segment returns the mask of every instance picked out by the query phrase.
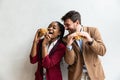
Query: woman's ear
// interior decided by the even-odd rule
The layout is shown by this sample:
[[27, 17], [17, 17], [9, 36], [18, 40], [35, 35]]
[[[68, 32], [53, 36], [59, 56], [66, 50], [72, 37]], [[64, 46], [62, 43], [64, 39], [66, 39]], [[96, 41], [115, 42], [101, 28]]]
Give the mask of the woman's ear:
[[59, 32], [58, 37], [60, 37], [61, 33], [62, 32]]
[[61, 33], [61, 31], [59, 34], [60, 37]]

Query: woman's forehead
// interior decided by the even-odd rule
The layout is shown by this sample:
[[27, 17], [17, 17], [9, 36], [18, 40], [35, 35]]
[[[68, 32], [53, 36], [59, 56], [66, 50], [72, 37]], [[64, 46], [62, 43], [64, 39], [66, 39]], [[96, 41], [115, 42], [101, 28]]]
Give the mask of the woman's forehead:
[[57, 25], [57, 22], [53, 22], [49, 25]]
[[59, 27], [57, 23], [58, 22], [52, 22], [49, 26], [49, 27], [53, 27], [54, 26]]

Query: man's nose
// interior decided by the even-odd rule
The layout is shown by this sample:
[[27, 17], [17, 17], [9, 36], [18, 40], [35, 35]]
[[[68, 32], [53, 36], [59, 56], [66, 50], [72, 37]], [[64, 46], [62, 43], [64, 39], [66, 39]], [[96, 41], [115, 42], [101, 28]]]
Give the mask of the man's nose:
[[66, 31], [68, 28], [66, 25], [65, 27]]

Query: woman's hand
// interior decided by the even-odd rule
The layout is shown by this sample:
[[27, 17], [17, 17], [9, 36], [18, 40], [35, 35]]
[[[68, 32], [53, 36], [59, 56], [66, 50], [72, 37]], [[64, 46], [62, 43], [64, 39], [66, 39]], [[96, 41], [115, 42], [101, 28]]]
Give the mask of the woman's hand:
[[35, 35], [34, 42], [34, 43], [38, 43], [41, 37], [38, 36], [39, 34], [40, 29], [38, 29]]
[[47, 46], [51, 40], [51, 35], [47, 33], [46, 33], [44, 37], [44, 39], [42, 43], [42, 46]]
[[51, 39], [51, 35], [47, 33], [46, 34], [44, 37], [44, 39], [42, 43], [42, 56], [43, 58], [49, 54], [47, 54], [48, 52], [48, 48], [47, 50], [48, 46], [47, 48], [48, 44], [50, 44]]
[[37, 54], [37, 50], [36, 52], [37, 45], [40, 39], [40, 37], [38, 37], [39, 29], [38, 29], [35, 35], [32, 47], [30, 55], [33, 57], [35, 57]]

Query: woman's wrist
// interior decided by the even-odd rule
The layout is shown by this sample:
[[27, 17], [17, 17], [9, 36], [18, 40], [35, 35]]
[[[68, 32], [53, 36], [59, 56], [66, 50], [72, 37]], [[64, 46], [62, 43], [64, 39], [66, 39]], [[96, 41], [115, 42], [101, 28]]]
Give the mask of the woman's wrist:
[[39, 41], [35, 40], [34, 39], [33, 44], [37, 44], [38, 42]]

